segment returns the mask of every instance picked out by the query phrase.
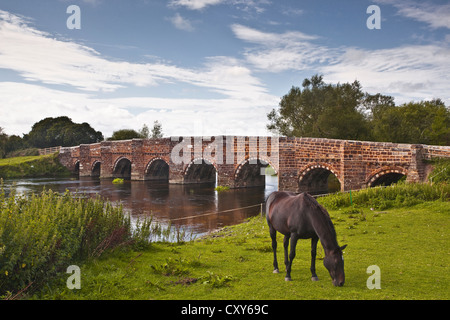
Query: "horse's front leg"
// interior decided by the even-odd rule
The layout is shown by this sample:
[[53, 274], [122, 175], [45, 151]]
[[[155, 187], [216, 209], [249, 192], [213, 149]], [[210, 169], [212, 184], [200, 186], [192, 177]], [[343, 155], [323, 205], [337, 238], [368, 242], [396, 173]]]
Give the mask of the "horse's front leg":
[[283, 244], [284, 252], [284, 257], [285, 269], [287, 272], [289, 263], [288, 250], [289, 242], [290, 238], [290, 234], [284, 236]]
[[277, 253], [276, 255], [277, 247], [276, 234], [277, 234], [276, 230], [270, 225], [269, 225], [271, 240], [272, 238], [272, 246], [274, 258], [273, 265], [274, 268], [273, 273], [279, 273], [278, 265], [277, 260]]
[[310, 268], [312, 276], [311, 279], [313, 281], [318, 281], [319, 279], [316, 274], [315, 263], [316, 259], [317, 247], [318, 239], [317, 237], [313, 237], [311, 240], [311, 268]]
[[298, 237], [294, 234], [292, 234], [290, 238], [290, 248], [289, 261], [287, 265], [286, 271], [286, 275], [285, 280], [287, 281], [291, 281], [291, 274], [290, 276], [292, 264], [294, 257], [295, 259], [296, 252], [296, 248]]

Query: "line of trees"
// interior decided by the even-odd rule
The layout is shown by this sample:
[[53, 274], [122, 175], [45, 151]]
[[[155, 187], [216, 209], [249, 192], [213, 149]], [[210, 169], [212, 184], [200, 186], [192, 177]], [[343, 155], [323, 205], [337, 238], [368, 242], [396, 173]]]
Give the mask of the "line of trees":
[[[411, 102], [396, 106], [393, 97], [380, 94], [370, 94], [363, 91], [360, 82], [331, 84], [324, 83], [322, 75], [316, 75], [304, 80], [301, 88], [293, 86], [287, 94], [282, 97], [278, 107], [267, 114], [269, 122], [267, 129], [285, 136], [329, 138], [352, 140], [384, 141], [399, 143], [411, 143], [437, 145], [450, 145], [450, 110], [441, 99], [434, 99], [429, 101]], [[34, 124], [30, 132], [22, 137], [16, 135], [8, 136], [0, 127], [0, 158], [11, 152], [28, 148], [44, 148], [56, 146], [71, 146], [99, 142], [104, 140], [103, 133], [95, 130], [87, 123], [77, 124], [66, 116], [54, 118], [46, 118]], [[137, 138], [162, 138], [162, 124], [155, 120], [152, 130], [145, 123], [141, 130], [125, 129], [115, 131], [107, 140], [121, 140]]]
[[112, 136], [107, 139], [108, 141], [117, 140], [124, 140], [136, 138], [149, 139], [163, 138], [162, 124], [155, 120], [152, 130], [150, 131], [148, 125], [144, 124], [142, 129], [138, 131], [131, 129], [124, 129], [118, 130], [113, 132]]
[[450, 110], [439, 98], [429, 101], [411, 102], [396, 106], [393, 97], [383, 95], [378, 93], [373, 95], [363, 92], [359, 82], [336, 84], [326, 84], [321, 75], [315, 75], [308, 79], [304, 80], [301, 88], [293, 86], [289, 92], [283, 96], [277, 109], [273, 109], [267, 116], [269, 121], [267, 128], [279, 134], [287, 136], [329, 138], [355, 140], [383, 141], [398, 143], [411, 143], [437, 145], [450, 145]]
[[[81, 124], [75, 123], [67, 116], [62, 116], [54, 118], [50, 117], [35, 123], [30, 132], [22, 137], [15, 135], [8, 136], [0, 126], [0, 158], [4, 158], [7, 154], [33, 155], [37, 152], [36, 148], [45, 148], [59, 146], [74, 146], [82, 144], [87, 144], [99, 142], [105, 140], [103, 134], [93, 128], [86, 122]], [[106, 140], [120, 140], [136, 138], [158, 138], [162, 137], [162, 125], [156, 120], [151, 131], [145, 123], [143, 127], [139, 132], [132, 129], [126, 129], [115, 131], [112, 136]], [[19, 150], [26, 150], [18, 154]]]

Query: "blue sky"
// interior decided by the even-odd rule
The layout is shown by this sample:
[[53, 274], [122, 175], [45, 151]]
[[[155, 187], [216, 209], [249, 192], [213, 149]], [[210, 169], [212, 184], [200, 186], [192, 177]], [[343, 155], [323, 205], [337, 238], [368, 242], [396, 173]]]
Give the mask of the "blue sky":
[[[360, 81], [364, 91], [392, 95], [397, 104], [440, 97], [446, 104], [450, 105], [450, 5], [449, 1], [341, 0], [296, 1], [252, 0], [52, 0], [29, 1], [19, 0], [1, 0], [0, 5], [0, 125], [7, 134], [21, 134], [29, 132], [33, 124], [45, 117], [67, 115], [77, 123], [86, 122], [109, 137], [114, 130], [126, 128], [141, 129], [144, 123], [151, 127], [155, 120], [162, 122], [164, 135], [266, 135], [267, 113], [278, 106], [280, 99], [293, 85], [300, 86], [303, 80], [320, 73], [328, 83]], [[68, 29], [66, 22], [71, 15], [65, 11], [69, 5], [79, 5], [81, 29]], [[380, 7], [381, 29], [369, 29], [365, 23], [372, 14], [366, 12], [370, 4]]]

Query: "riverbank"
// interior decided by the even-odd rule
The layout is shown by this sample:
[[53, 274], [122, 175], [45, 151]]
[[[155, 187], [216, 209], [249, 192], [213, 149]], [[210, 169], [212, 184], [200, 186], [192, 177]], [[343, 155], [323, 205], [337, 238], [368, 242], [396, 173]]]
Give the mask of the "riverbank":
[[60, 164], [57, 153], [52, 154], [39, 156], [30, 156], [10, 158], [0, 159], [0, 178], [7, 179], [31, 177], [66, 177], [71, 175], [70, 171], [67, 168]]
[[[450, 240], [450, 204], [446, 193], [443, 198], [432, 201], [423, 201], [412, 203], [399, 202], [387, 209], [377, 209], [364, 204], [335, 208], [329, 212], [336, 229], [339, 245], [349, 245], [344, 251], [346, 279], [345, 286], [341, 288], [332, 286], [329, 274], [323, 265], [323, 250], [319, 243], [317, 259], [317, 272], [320, 282], [310, 281], [310, 240], [300, 240], [297, 249], [297, 254], [292, 267], [292, 282], [285, 282], [283, 273], [273, 275], [271, 242], [265, 218], [257, 216], [244, 223], [229, 227], [201, 239], [183, 243], [154, 243], [142, 250], [116, 249], [97, 259], [80, 264], [81, 289], [67, 289], [67, 280], [70, 275], [64, 272], [29, 298], [34, 299], [161, 299], [165, 300], [180, 299], [243, 299], [247, 300], [276, 299], [449, 299], [450, 259], [448, 252]], [[368, 276], [367, 268], [373, 265], [379, 266], [381, 273], [381, 289], [367, 289]], [[278, 235], [279, 247], [278, 254], [279, 264], [283, 262], [282, 245], [282, 236]]]

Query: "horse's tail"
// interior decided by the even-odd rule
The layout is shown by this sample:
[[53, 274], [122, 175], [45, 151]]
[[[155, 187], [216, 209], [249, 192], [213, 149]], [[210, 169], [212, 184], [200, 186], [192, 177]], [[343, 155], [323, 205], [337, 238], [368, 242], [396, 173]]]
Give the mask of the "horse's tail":
[[265, 214], [267, 220], [269, 216], [269, 214], [268, 216], [269, 212], [270, 206], [274, 198], [274, 193], [271, 193], [267, 198], [265, 202], [264, 214]]
[[269, 212], [272, 204], [277, 197], [277, 195], [280, 193], [275, 191], [276, 192], [272, 192], [267, 198], [265, 202], [265, 209], [264, 214], [265, 212], [266, 219], [269, 219]]

